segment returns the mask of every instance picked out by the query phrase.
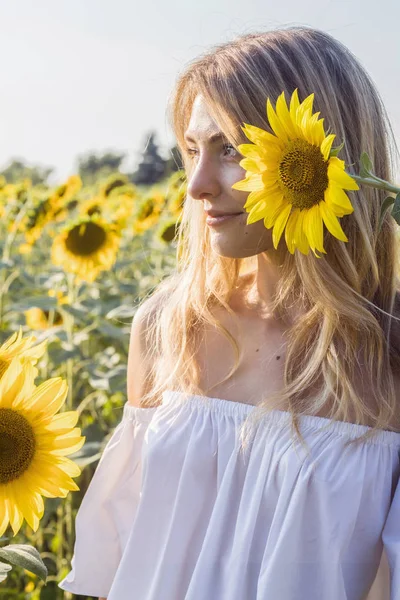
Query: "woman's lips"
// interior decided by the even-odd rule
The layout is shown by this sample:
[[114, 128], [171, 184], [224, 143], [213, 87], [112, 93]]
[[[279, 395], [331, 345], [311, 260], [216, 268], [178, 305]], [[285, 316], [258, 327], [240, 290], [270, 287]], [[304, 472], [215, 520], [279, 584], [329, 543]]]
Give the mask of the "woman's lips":
[[215, 217], [207, 216], [206, 221], [207, 224], [211, 226], [215, 226], [231, 220], [245, 213], [241, 212], [239, 213], [231, 214]]

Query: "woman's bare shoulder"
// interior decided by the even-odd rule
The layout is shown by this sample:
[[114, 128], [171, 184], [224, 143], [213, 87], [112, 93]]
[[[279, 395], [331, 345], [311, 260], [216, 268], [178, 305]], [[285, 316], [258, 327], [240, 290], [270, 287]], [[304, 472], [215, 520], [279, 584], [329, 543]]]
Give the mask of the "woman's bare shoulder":
[[161, 294], [156, 296], [147, 298], [139, 307], [133, 318], [130, 335], [129, 347], [127, 367], [127, 393], [128, 403], [134, 406], [140, 407], [143, 396], [150, 391], [149, 386], [151, 386], [150, 375], [152, 362], [154, 359], [150, 340], [148, 333], [159, 310], [161, 310], [164, 303], [164, 298]]

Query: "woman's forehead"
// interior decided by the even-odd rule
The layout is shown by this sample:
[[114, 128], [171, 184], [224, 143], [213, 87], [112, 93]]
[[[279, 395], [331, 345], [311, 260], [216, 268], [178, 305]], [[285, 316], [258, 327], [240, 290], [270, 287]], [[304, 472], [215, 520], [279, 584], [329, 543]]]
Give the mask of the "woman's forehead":
[[221, 133], [217, 124], [211, 115], [208, 107], [203, 97], [199, 95], [196, 97], [192, 106], [191, 114], [187, 130], [187, 136], [193, 138], [208, 138], [215, 134]]

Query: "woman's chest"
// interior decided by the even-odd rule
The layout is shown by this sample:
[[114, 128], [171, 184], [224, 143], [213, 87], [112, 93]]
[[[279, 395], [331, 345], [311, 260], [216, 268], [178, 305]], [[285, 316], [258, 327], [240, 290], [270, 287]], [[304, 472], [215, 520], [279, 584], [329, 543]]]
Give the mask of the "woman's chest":
[[220, 381], [227, 377], [233, 368], [237, 359], [234, 348], [227, 338], [215, 328], [208, 327], [204, 332], [196, 348], [196, 357], [199, 367], [199, 384], [208, 396], [255, 405], [274, 393], [283, 389], [283, 376], [286, 353], [286, 342], [283, 331], [272, 323], [265, 324], [248, 320], [241, 320], [238, 328], [228, 327], [228, 319], [224, 318], [222, 323], [234, 337], [238, 344], [242, 354], [238, 368], [225, 382]]

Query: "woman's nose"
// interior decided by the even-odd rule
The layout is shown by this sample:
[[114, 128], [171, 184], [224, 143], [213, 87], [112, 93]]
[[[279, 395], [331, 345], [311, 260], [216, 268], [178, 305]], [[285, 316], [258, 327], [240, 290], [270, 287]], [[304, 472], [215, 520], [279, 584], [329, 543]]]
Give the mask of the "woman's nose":
[[200, 200], [208, 196], [216, 197], [216, 196], [220, 195], [221, 187], [219, 178], [219, 174], [210, 160], [204, 158], [198, 160], [197, 164], [194, 167], [188, 181], [187, 190], [188, 195], [194, 199], [198, 199]]

